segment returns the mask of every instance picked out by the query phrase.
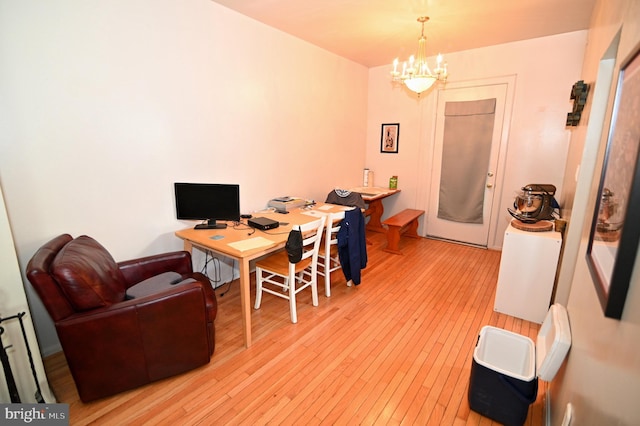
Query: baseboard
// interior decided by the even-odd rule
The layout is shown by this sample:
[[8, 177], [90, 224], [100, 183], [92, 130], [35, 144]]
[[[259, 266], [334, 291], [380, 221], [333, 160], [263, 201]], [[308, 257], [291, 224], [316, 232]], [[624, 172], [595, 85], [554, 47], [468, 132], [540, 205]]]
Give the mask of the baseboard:
[[466, 246], [484, 249], [487, 249], [487, 246], [479, 245], [450, 239], [429, 235], [425, 235], [425, 238], [430, 239], [441, 241], [458, 244]]

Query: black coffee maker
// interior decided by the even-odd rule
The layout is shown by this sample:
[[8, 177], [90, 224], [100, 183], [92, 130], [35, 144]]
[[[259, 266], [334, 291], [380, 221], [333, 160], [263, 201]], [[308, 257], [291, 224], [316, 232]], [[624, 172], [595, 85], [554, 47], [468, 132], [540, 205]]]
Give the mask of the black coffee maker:
[[555, 213], [559, 206], [554, 197], [556, 188], [553, 184], [530, 184], [521, 188], [521, 192], [518, 193], [514, 202], [514, 210], [510, 208], [507, 209], [514, 218], [526, 223], [535, 223], [541, 220], [552, 220], [556, 218]]

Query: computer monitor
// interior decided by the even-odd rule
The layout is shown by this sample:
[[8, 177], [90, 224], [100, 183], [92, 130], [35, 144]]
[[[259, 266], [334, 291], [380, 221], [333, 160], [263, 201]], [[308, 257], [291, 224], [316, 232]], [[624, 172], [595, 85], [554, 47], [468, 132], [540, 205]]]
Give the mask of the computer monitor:
[[196, 229], [222, 229], [226, 227], [226, 223], [217, 223], [218, 220], [223, 221], [229, 220], [236, 221], [240, 220], [239, 185], [235, 184], [184, 183], [174, 182], [177, 220], [202, 220], [207, 222], [195, 226]]

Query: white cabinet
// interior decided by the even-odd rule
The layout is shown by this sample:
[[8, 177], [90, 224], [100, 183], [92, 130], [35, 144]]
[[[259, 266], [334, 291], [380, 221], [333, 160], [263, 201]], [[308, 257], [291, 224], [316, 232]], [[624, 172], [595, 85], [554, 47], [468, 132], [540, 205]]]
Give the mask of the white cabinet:
[[551, 300], [562, 241], [561, 234], [555, 231], [539, 232], [529, 232], [520, 230], [509, 225], [505, 233], [494, 307], [494, 311], [541, 324], [547, 314]]

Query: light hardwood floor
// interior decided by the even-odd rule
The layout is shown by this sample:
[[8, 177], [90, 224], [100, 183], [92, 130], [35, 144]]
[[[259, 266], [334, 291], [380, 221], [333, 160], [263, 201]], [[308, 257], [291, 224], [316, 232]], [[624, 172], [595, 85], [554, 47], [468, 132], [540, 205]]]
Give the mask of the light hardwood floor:
[[[217, 289], [219, 308], [216, 324], [216, 351], [208, 365], [182, 375], [88, 404], [80, 402], [63, 356], [56, 354], [44, 360], [50, 383], [60, 402], [70, 403], [71, 425], [98, 424], [121, 425], [175, 424], [186, 425], [323, 424], [496, 425], [492, 421], [470, 410], [466, 399], [473, 349], [482, 325], [493, 325], [535, 338], [539, 325], [493, 312], [493, 306], [500, 256], [498, 252], [427, 239], [401, 239], [402, 256], [384, 253], [384, 235], [369, 233], [369, 263], [360, 286], [347, 288], [341, 270], [333, 273], [332, 298], [326, 298], [320, 285], [319, 307], [311, 306], [310, 293], [301, 293], [298, 302], [298, 324], [290, 323], [287, 301], [266, 295], [260, 310], [252, 312], [254, 345], [246, 351], [242, 344], [237, 283]], [[545, 385], [540, 381], [538, 400], [530, 407], [526, 425], [542, 425]]]

